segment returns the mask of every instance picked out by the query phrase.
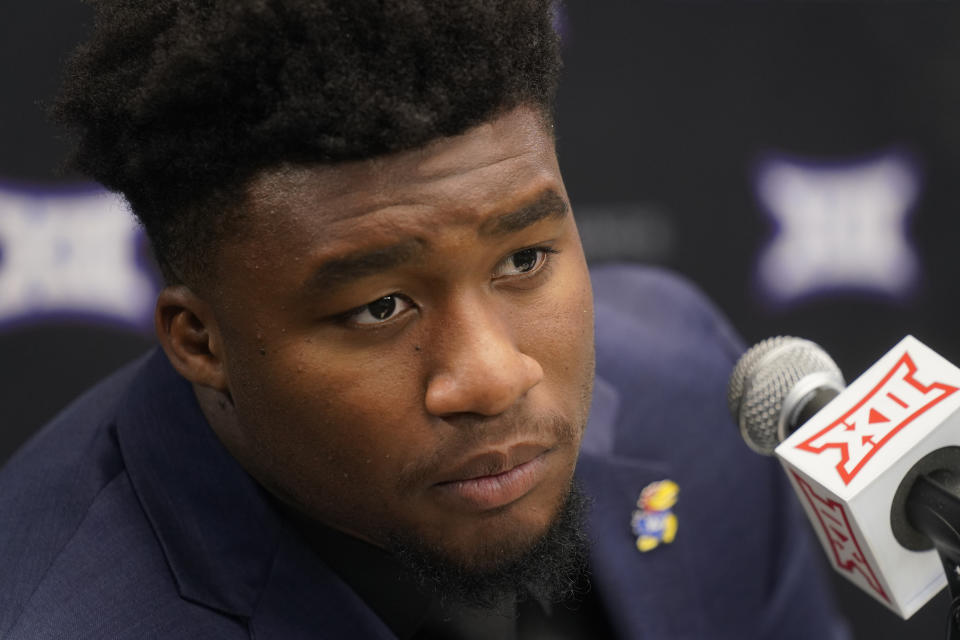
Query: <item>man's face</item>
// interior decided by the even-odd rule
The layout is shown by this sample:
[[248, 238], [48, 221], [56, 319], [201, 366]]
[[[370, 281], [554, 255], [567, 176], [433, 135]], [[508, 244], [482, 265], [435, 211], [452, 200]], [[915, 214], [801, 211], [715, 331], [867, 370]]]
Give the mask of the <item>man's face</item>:
[[592, 298], [586, 265], [556, 160], [552, 138], [535, 109], [521, 107], [456, 137], [436, 141], [425, 148], [368, 161], [265, 172], [249, 188], [243, 232], [218, 254], [216, 288], [208, 294], [223, 345], [223, 362], [234, 407], [225, 418], [205, 409], [220, 438], [251, 474], [274, 493], [319, 522], [382, 546], [396, 533], [420, 539], [460, 565], [483, 570], [521, 554], [550, 527], [568, 491], [589, 406], [593, 371]]

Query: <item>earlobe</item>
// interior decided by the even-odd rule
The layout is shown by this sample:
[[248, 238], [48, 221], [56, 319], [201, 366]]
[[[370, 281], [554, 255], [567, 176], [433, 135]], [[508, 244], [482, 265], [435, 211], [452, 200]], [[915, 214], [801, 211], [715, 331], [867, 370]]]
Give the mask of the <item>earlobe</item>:
[[228, 391], [228, 386], [219, 334], [219, 329], [209, 305], [183, 284], [164, 288], [158, 296], [155, 313], [155, 329], [161, 345], [174, 368], [184, 377], [193, 383], [221, 391]]

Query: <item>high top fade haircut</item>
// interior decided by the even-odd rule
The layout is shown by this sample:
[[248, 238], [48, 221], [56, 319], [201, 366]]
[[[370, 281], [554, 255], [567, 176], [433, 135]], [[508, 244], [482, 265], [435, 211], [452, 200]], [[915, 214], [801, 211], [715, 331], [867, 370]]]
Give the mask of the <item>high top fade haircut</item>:
[[239, 229], [245, 184], [258, 172], [288, 164], [339, 163], [419, 147], [436, 138], [456, 135], [522, 103], [538, 107], [550, 123], [560, 63], [552, 0], [91, 0], [96, 12], [92, 38], [77, 50], [67, 67], [64, 85], [53, 114], [72, 134], [76, 147], [70, 164], [125, 197], [147, 233], [168, 284], [201, 282], [209, 272], [218, 241]]

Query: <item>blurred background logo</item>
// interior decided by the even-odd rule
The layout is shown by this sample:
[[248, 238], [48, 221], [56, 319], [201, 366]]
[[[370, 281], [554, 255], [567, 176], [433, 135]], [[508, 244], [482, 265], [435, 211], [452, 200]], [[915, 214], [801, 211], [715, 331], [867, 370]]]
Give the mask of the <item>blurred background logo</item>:
[[756, 192], [758, 200], [775, 224], [775, 234], [758, 258], [758, 276], [762, 292], [775, 302], [788, 303], [820, 293], [839, 290], [860, 290], [897, 298], [909, 295], [917, 281], [920, 268], [916, 252], [908, 241], [907, 228], [908, 216], [918, 196], [920, 181], [918, 169], [906, 156], [895, 152], [888, 152], [871, 158], [819, 164], [781, 157], [768, 158], [761, 164], [756, 177]]
[[32, 191], [0, 186], [0, 327], [31, 322], [39, 318], [94, 318], [103, 322], [141, 329], [151, 325], [157, 285], [147, 264], [144, 238], [123, 200], [114, 195], [93, 187], [67, 191]]

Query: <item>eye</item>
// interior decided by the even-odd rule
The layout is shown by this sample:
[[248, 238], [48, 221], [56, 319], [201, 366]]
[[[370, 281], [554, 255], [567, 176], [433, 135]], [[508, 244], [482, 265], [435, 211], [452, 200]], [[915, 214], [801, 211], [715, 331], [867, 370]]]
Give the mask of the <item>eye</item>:
[[404, 296], [397, 294], [391, 294], [348, 312], [345, 316], [345, 320], [360, 325], [370, 325], [384, 323], [395, 317], [413, 306], [412, 302]]
[[529, 274], [538, 271], [546, 263], [549, 254], [557, 253], [554, 250], [542, 247], [535, 247], [521, 250], [514, 253], [509, 256], [498, 265], [493, 274], [494, 278], [514, 276]]

